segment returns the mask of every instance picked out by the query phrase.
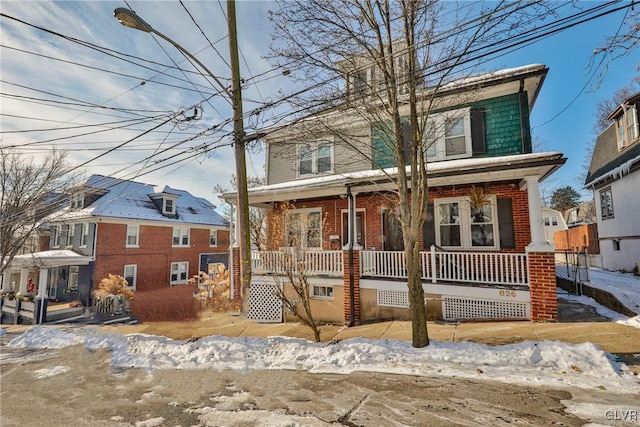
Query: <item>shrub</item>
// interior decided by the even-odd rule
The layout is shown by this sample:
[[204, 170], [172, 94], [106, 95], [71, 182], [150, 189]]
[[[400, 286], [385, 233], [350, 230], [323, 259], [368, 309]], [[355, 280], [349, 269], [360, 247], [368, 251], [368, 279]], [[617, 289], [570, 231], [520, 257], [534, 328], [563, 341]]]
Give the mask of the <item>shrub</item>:
[[121, 295], [130, 300], [132, 300], [134, 296], [134, 292], [129, 288], [128, 283], [125, 278], [119, 275], [109, 274], [107, 278], [103, 278], [99, 284], [98, 288], [92, 292], [93, 297], [99, 299], [105, 298], [109, 295]]

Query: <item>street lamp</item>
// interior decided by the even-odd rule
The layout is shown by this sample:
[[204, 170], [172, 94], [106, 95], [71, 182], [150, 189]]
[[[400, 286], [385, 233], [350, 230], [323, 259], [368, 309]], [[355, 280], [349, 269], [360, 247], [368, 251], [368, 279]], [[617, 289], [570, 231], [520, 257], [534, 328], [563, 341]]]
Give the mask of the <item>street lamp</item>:
[[243, 298], [243, 311], [248, 311], [248, 292], [251, 280], [250, 245], [250, 236], [247, 231], [249, 223], [249, 212], [247, 188], [245, 149], [245, 138], [243, 122], [242, 102], [240, 80], [235, 13], [235, 0], [227, 0], [227, 18], [229, 37], [231, 73], [232, 88], [230, 92], [205, 65], [192, 54], [176, 42], [155, 29], [131, 10], [124, 8], [115, 8], [114, 17], [124, 26], [145, 32], [155, 34], [171, 44], [201, 67], [221, 88], [224, 93], [230, 98], [233, 110], [234, 131], [233, 135], [236, 170], [236, 181], [237, 192], [239, 249], [240, 255], [241, 291]]

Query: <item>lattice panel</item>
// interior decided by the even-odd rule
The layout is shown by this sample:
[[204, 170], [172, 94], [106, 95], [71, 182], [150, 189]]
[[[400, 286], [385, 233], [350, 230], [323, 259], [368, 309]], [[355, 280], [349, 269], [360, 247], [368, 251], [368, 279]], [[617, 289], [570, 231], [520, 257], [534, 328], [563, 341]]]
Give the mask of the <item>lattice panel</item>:
[[278, 323], [283, 322], [283, 303], [276, 295], [277, 284], [271, 283], [259, 283], [252, 282], [249, 294], [249, 308], [248, 319], [254, 320], [259, 322]]
[[384, 290], [377, 290], [377, 306], [384, 306], [404, 308], [409, 308], [408, 291]]
[[529, 307], [528, 303], [522, 302], [500, 301], [453, 297], [443, 297], [443, 316], [445, 320], [476, 319], [529, 319]]

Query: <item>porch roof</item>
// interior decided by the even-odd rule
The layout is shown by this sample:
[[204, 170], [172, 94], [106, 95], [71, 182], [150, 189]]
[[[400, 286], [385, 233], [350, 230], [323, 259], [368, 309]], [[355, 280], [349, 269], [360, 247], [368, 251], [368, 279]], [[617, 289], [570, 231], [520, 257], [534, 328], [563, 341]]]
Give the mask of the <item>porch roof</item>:
[[[430, 187], [479, 183], [521, 179], [527, 176], [538, 176], [541, 182], [566, 162], [561, 152], [544, 152], [495, 157], [461, 159], [427, 163], [427, 173]], [[297, 200], [345, 195], [347, 186], [355, 193], [360, 192], [381, 191], [393, 189], [391, 178], [397, 174], [397, 167], [381, 170], [377, 169], [341, 174], [327, 175], [252, 188], [248, 192], [250, 206], [264, 206], [270, 203], [289, 200]], [[238, 193], [227, 193], [222, 196], [228, 201], [234, 203]], [[410, 172], [409, 165], [406, 172]]]
[[69, 265], [87, 265], [95, 259], [93, 257], [85, 256], [79, 254], [71, 250], [48, 250], [50, 251], [45, 251], [15, 256], [9, 267], [26, 268], [32, 267], [47, 268]]

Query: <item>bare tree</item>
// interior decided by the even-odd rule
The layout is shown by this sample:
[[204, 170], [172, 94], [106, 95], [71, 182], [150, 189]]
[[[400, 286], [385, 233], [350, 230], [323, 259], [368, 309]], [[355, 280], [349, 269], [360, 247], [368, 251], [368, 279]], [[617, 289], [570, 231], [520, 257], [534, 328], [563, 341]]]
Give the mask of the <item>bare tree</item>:
[[14, 150], [0, 147], [0, 275], [4, 272], [15, 256], [19, 254], [25, 243], [33, 234], [40, 225], [43, 218], [59, 209], [62, 200], [61, 193], [76, 182], [76, 175], [69, 172], [69, 166], [66, 160], [66, 152], [53, 149], [46, 156], [41, 163], [37, 163], [32, 156], [21, 155]]
[[[544, 3], [501, 2], [461, 7], [435, 0], [346, 0], [331, 2], [310, 0], [303, 2], [280, 2], [278, 9], [270, 14], [275, 30], [272, 52], [274, 58], [285, 58], [298, 73], [298, 77], [313, 88], [297, 100], [306, 113], [316, 112], [311, 118], [294, 127], [305, 134], [302, 138], [291, 129], [288, 140], [298, 141], [329, 134], [355, 155], [346, 157], [363, 158], [385, 174], [393, 186], [389, 199], [397, 204], [403, 238], [408, 277], [409, 302], [412, 319], [412, 344], [416, 347], [426, 346], [429, 342], [426, 319], [426, 309], [420, 269], [420, 234], [427, 214], [428, 198], [426, 155], [437, 135], [441, 134], [459, 118], [450, 116], [445, 125], [437, 129], [428, 118], [434, 110], [446, 110], [465, 103], [465, 93], [457, 90], [454, 81], [470, 75], [474, 63], [483, 56], [481, 52], [507, 39], [511, 36], [541, 23], [546, 9]], [[390, 173], [389, 165], [398, 167]]]
[[[265, 210], [260, 208], [250, 207], [249, 210], [249, 230], [251, 245], [258, 250], [265, 250], [267, 245], [266, 224], [266, 215]], [[265, 177], [247, 176], [247, 188], [253, 188], [261, 186], [265, 184]], [[219, 184], [214, 187], [214, 192], [218, 194], [223, 194], [228, 192], [228, 189]], [[233, 221], [229, 209], [223, 209], [223, 216], [229, 221]], [[236, 182], [235, 175], [232, 175], [230, 182], [233, 189], [236, 190]]]

